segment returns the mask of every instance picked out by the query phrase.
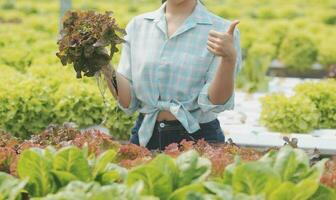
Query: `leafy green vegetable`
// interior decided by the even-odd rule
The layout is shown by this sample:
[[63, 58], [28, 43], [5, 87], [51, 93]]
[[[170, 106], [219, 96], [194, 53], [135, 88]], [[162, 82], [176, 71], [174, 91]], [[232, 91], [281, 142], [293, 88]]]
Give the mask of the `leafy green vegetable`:
[[105, 172], [105, 170], [108, 164], [113, 161], [117, 153], [115, 150], [110, 150], [106, 151], [97, 158], [93, 171], [93, 176], [95, 177]]
[[280, 48], [280, 53], [279, 58], [284, 62], [286, 66], [295, 71], [297, 71], [301, 72], [311, 68], [314, 63], [317, 59], [318, 53], [317, 47], [315, 46], [314, 42], [311, 38], [307, 33], [297, 31], [297, 32], [290, 32], [284, 40]]
[[232, 182], [233, 174], [237, 166], [239, 166], [241, 163], [241, 161], [239, 157], [236, 157], [235, 160], [235, 162], [227, 166], [223, 174], [223, 183], [228, 185], [232, 185]]
[[224, 200], [232, 200], [234, 197], [234, 195], [232, 187], [228, 185], [224, 185], [219, 183], [213, 182], [205, 182], [204, 185], [206, 189], [212, 193], [217, 195], [219, 197]]
[[1, 172], [0, 173], [0, 200], [16, 200], [21, 198], [21, 193], [23, 190], [27, 182], [27, 180], [19, 180], [5, 173]]
[[[85, 76], [93, 76], [102, 66], [107, 65], [117, 50], [116, 45], [122, 43], [124, 40], [117, 35], [120, 34], [125, 34], [124, 30], [118, 27], [115, 21], [111, 16], [112, 12], [107, 12], [104, 14], [98, 14], [92, 11], [83, 11], [71, 12], [69, 11], [65, 16], [63, 20], [63, 30], [60, 31], [61, 37], [58, 42], [59, 46], [59, 52], [56, 54], [60, 59], [63, 65], [66, 65], [72, 63], [77, 74], [77, 78], [82, 78], [82, 71]], [[103, 49], [110, 45], [110, 55]]]
[[[144, 181], [144, 189], [143, 193], [145, 194], [157, 196], [161, 199], [167, 199], [175, 189], [180, 190], [184, 186], [188, 186], [191, 184], [200, 183], [206, 179], [209, 175], [211, 171], [211, 162], [207, 159], [200, 157], [196, 151], [188, 151], [181, 154], [175, 161], [170, 157], [166, 155], [160, 155], [158, 156], [148, 164], [136, 168], [130, 171], [128, 175], [127, 182], [130, 186], [140, 180]], [[184, 194], [183, 190], [181, 190], [183, 194], [178, 193], [173, 195], [174, 198], [180, 198], [180, 197], [174, 197], [175, 195], [182, 195], [185, 199], [187, 194]]]
[[336, 199], [336, 191], [326, 187], [322, 185], [319, 185], [319, 187], [312, 197], [310, 198], [308, 199], [310, 200], [332, 200]]
[[282, 94], [271, 94], [261, 99], [262, 105], [262, 110], [260, 118], [261, 123], [271, 130], [286, 133], [306, 133], [312, 130], [317, 127], [320, 115], [314, 103], [308, 98], [303, 95], [296, 95], [291, 97], [287, 97]]
[[248, 56], [238, 78], [237, 82], [237, 86], [249, 92], [266, 91], [268, 87], [268, 77], [265, 75], [272, 61], [273, 55], [275, 52], [275, 47], [267, 43], [254, 43], [248, 51]]
[[165, 199], [172, 193], [173, 189], [172, 185], [174, 185], [170, 176], [159, 169], [155, 167], [149, 165], [145, 165], [136, 168], [130, 171], [127, 178], [127, 184], [130, 185], [130, 186], [139, 181], [143, 181], [144, 185], [144, 187], [143, 194], [148, 195], [153, 195], [158, 197], [161, 199]]
[[[1, 82], [7, 84], [0, 84], [0, 128], [10, 133], [23, 139], [29, 139], [32, 135], [42, 133], [49, 124], [57, 124], [61, 125], [65, 122], [74, 122], [82, 129], [102, 122], [105, 115], [109, 116], [104, 126], [108, 128], [114, 139], [119, 139], [126, 140], [129, 136], [127, 133], [133, 125], [136, 115], [131, 118], [121, 111], [112, 97], [107, 99], [108, 107], [105, 106], [98, 89], [90, 79], [86, 79], [81, 82], [74, 80], [70, 74], [58, 69], [59, 65], [54, 65], [46, 67], [38, 66], [31, 67], [28, 74], [23, 74], [5, 66], [0, 65], [1, 70], [0, 77]], [[54, 145], [57, 140], [54, 140], [49, 144]], [[59, 130], [58, 134], [64, 130]], [[63, 140], [68, 137], [64, 136]]]
[[181, 187], [172, 193], [170, 197], [169, 196], [169, 200], [185, 200], [189, 194], [197, 192], [197, 193], [206, 194], [207, 192], [207, 191], [203, 184], [199, 183], [195, 183]]
[[167, 155], [166, 155], [163, 154], [159, 155], [152, 160], [149, 165], [158, 169], [159, 169], [164, 172], [171, 178], [172, 186], [173, 188], [177, 188], [178, 186], [179, 181], [178, 176], [179, 176], [179, 172], [174, 159]]
[[[319, 181], [322, 175], [326, 161], [327, 160], [322, 160], [316, 163], [314, 166], [310, 167], [308, 157], [303, 150], [295, 149], [288, 145], [286, 145], [277, 152], [275, 151], [271, 151], [262, 157], [260, 160], [247, 163], [243, 163], [238, 160], [234, 163], [228, 166], [225, 171], [221, 182], [225, 184], [227, 193], [230, 194], [230, 187], [231, 185], [234, 192], [234, 199], [255, 199], [290, 200], [294, 199], [299, 200], [307, 200], [315, 193], [319, 186]], [[220, 193], [215, 191], [211, 192]]]
[[41, 149], [33, 148], [23, 152], [20, 157], [17, 169], [19, 177], [23, 179], [27, 178], [28, 180], [27, 187], [26, 187], [29, 194], [35, 197], [39, 197], [44, 196], [55, 191], [56, 191], [55, 185], [53, 181], [53, 178], [49, 171], [52, 167], [52, 158], [46, 156], [46, 151]]
[[238, 165], [233, 174], [232, 180], [232, 184], [234, 191], [243, 193], [251, 195], [268, 194], [275, 188], [280, 184], [280, 179], [279, 175], [275, 172], [273, 170], [270, 166], [268, 166], [263, 163], [254, 162]]
[[304, 83], [297, 85], [295, 89], [296, 93], [300, 94], [309, 98], [313, 102], [320, 113], [320, 119], [317, 128], [327, 128], [331, 129], [336, 128], [336, 91], [336, 80], [328, 79], [329, 80], [324, 80], [316, 82], [308, 81]]
[[290, 181], [295, 183], [302, 179], [303, 176], [307, 173], [309, 166], [309, 159], [308, 157], [303, 150], [298, 149], [294, 149], [287, 145], [286, 146], [280, 149], [275, 160], [273, 167], [280, 175], [283, 181]]
[[128, 172], [127, 169], [120, 167], [119, 165], [110, 163], [106, 166], [105, 171], [97, 176], [96, 176], [95, 180], [102, 184], [109, 184], [115, 182], [125, 181], [127, 177]]
[[180, 155], [176, 160], [176, 164], [178, 168], [179, 171], [178, 186], [179, 187], [193, 183], [195, 183], [203, 181], [210, 175], [211, 171], [211, 162], [207, 159], [199, 156], [199, 154], [195, 151], [189, 151]]
[[64, 188], [56, 194], [51, 194], [43, 198], [37, 199], [35, 200], [71, 200], [75, 199], [88, 200], [146, 200], [159, 200], [151, 196], [143, 196], [140, 194], [144, 185], [140, 182], [137, 183], [130, 188], [126, 187], [126, 185], [122, 184], [113, 184], [104, 186], [100, 186], [100, 185], [94, 182], [86, 183], [78, 181], [75, 181], [70, 183], [67, 187]]
[[270, 199], [275, 200], [306, 200], [310, 198], [315, 192], [317, 189], [319, 185], [317, 181], [313, 179], [304, 179], [304, 180], [300, 182], [296, 185], [294, 183], [290, 182], [285, 182], [283, 183], [271, 194]]
[[68, 172], [77, 178], [77, 180], [85, 181], [89, 181], [91, 178], [91, 174], [89, 165], [87, 160], [84, 156], [82, 151], [79, 148], [75, 147], [67, 147], [58, 151], [55, 155], [53, 161], [53, 170], [57, 172]]

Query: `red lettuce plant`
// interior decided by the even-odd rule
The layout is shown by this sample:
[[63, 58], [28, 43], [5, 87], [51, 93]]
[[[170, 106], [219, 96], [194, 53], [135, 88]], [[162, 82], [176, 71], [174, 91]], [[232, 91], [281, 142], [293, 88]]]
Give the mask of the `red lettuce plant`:
[[129, 143], [131, 144], [128, 144], [120, 146], [119, 150], [116, 157], [117, 163], [118, 161], [120, 165], [126, 168], [131, 168], [138, 165], [143, 164], [147, 162], [152, 159], [153, 156], [151, 152], [146, 148], [133, 144]]
[[332, 159], [327, 162], [326, 162], [325, 166], [325, 170], [321, 178], [321, 183], [329, 187], [336, 189], [336, 157], [335, 155]]
[[[0, 147], [0, 171], [2, 171], [8, 173], [12, 173], [13, 168], [12, 166], [15, 160], [16, 160], [17, 154], [15, 150], [11, 148], [7, 147]], [[15, 170], [15, 167], [14, 168]]]
[[0, 147], [14, 148], [16, 147], [20, 144], [20, 140], [12, 136], [11, 134], [3, 132], [0, 131]]
[[80, 148], [81, 148], [85, 145], [87, 145], [89, 150], [89, 153], [92, 154], [98, 155], [109, 149], [119, 149], [120, 145], [117, 141], [114, 141], [111, 136], [108, 135], [99, 131], [100, 130], [90, 130], [83, 133], [78, 133], [74, 139], [70, 141], [70, 144], [74, 145]]
[[194, 149], [201, 155], [209, 159], [212, 163], [212, 174], [216, 176], [216, 175], [220, 175], [225, 171], [226, 166], [234, 162], [234, 158], [236, 155], [241, 157], [240, 158], [245, 161], [254, 161], [260, 159], [263, 153], [253, 149], [247, 148], [238, 147], [238, 146], [231, 142], [224, 144], [209, 144], [203, 139], [196, 142], [184, 140], [179, 144], [175, 143], [168, 145], [165, 149], [164, 153], [173, 157], [177, 157], [184, 152], [189, 150]]
[[[96, 72], [100, 70], [102, 66], [107, 65], [112, 58], [114, 53], [118, 51], [116, 45], [120, 44], [125, 41], [118, 35], [124, 35], [125, 31], [118, 27], [114, 18], [111, 17], [112, 12], [107, 12], [104, 14], [99, 14], [92, 11], [78, 11], [74, 12], [68, 11], [63, 20], [63, 28], [60, 32], [60, 38], [57, 42], [59, 46], [59, 52], [56, 54], [59, 58], [64, 66], [72, 62], [78, 78], [82, 78], [82, 72], [86, 76], [94, 76]], [[110, 54], [105, 49], [105, 47], [110, 47]]]

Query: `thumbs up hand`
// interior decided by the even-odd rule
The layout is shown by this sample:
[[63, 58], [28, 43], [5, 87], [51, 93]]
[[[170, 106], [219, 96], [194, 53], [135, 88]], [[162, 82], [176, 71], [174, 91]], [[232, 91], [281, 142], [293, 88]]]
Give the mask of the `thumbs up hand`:
[[208, 41], [207, 46], [208, 50], [217, 56], [219, 56], [226, 60], [226, 62], [230, 62], [235, 63], [236, 58], [237, 54], [235, 49], [234, 46], [234, 31], [239, 22], [240, 21], [236, 20], [231, 23], [231, 24], [229, 28], [225, 33], [212, 30], [209, 33]]

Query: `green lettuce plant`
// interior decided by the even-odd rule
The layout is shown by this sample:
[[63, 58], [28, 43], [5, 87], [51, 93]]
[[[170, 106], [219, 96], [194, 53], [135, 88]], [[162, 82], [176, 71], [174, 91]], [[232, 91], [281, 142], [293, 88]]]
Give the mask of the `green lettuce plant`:
[[268, 78], [266, 77], [266, 73], [272, 61], [273, 56], [275, 52], [274, 46], [267, 44], [263, 43], [261, 44], [257, 43], [252, 45], [252, 46], [248, 51], [248, 56], [240, 73], [238, 77], [237, 84], [238, 87], [250, 92], [266, 90], [268, 86]]
[[98, 183], [92, 182], [87, 183], [78, 181], [74, 181], [64, 188], [55, 194], [49, 194], [48, 196], [40, 198], [33, 198], [33, 200], [71, 200], [75, 199], [88, 200], [160, 200], [152, 196], [147, 196], [141, 195], [141, 191], [143, 187], [142, 182], [138, 182], [131, 187], [127, 187], [126, 185], [122, 184], [114, 184], [102, 186], [101, 187]]
[[306, 133], [311, 131], [317, 127], [320, 119], [320, 115], [318, 110], [313, 102], [308, 98], [303, 95], [296, 95], [291, 97], [287, 97], [282, 94], [274, 94], [261, 98], [262, 105], [262, 110], [260, 118], [261, 123], [272, 131], [276, 131], [284, 133]]
[[330, 65], [336, 64], [336, 48], [333, 47], [336, 45], [332, 45], [336, 43], [336, 39], [332, 37], [330, 40], [322, 40], [318, 47], [319, 49], [319, 55], [318, 59], [321, 64], [322, 64], [328, 69]]
[[210, 175], [211, 171], [211, 162], [207, 159], [200, 157], [196, 151], [189, 151], [182, 154], [174, 160], [174, 159], [168, 156], [163, 154], [158, 156], [148, 164], [136, 168], [130, 171], [127, 178], [127, 184], [131, 185], [139, 181], [144, 181], [144, 187], [143, 194], [156, 196], [162, 199], [178, 199], [179, 194], [174, 194], [175, 192], [178, 193], [185, 190], [188, 191], [193, 187], [198, 188], [203, 186], [198, 186], [201, 182], [205, 180]]
[[[0, 94], [0, 125], [1, 129], [3, 129], [23, 138], [27, 138], [30, 134], [38, 132], [44, 129], [48, 124], [52, 123], [55, 117], [55, 113], [53, 112], [54, 100], [48, 96], [52, 93], [49, 87], [45, 85], [40, 81], [28, 76], [21, 80], [18, 81], [14, 84], [10, 85], [0, 86], [1, 89]], [[9, 82], [14, 82], [14, 80], [9, 80]]]
[[[222, 176], [216, 177], [210, 177], [211, 161], [202, 157], [194, 150], [187, 151], [174, 158], [164, 154], [158, 154], [153, 160], [131, 169], [127, 172], [113, 163], [116, 158], [116, 153], [113, 149], [107, 151], [96, 158], [89, 156], [87, 147], [81, 150], [75, 147], [66, 147], [57, 151], [49, 146], [45, 150], [34, 148], [24, 151], [18, 163], [18, 173], [22, 182], [11, 177], [0, 174], [0, 192], [3, 188], [1, 183], [8, 183], [15, 180], [12, 185], [20, 184], [14, 195], [19, 195], [26, 183], [25, 189], [32, 200], [66, 200], [79, 198], [85, 200], [130, 199], [134, 200], [151, 199], [183, 200], [188, 199], [234, 200], [249, 199], [254, 200], [258, 199], [283, 200], [306, 200], [319, 199], [332, 200], [336, 193], [332, 190], [320, 185], [320, 179], [323, 172], [326, 160], [324, 159], [311, 166], [307, 154], [302, 150], [286, 145], [278, 151], [271, 150], [259, 160], [251, 162], [243, 162], [237, 157], [235, 162], [227, 167]], [[8, 191], [6, 186], [4, 191]]]
[[116, 155], [115, 150], [109, 150], [102, 154], [96, 158], [89, 158], [86, 149], [81, 150], [76, 147], [66, 147], [57, 151], [50, 147], [45, 149], [32, 148], [23, 152], [20, 157], [17, 168], [18, 174], [21, 179], [28, 179], [27, 186], [26, 188], [30, 196], [35, 197], [42, 197], [58, 191], [72, 182], [77, 181], [87, 182], [96, 181], [101, 184], [110, 184], [121, 179], [124, 172], [120, 167], [114, 167], [112, 163]]
[[280, 48], [279, 57], [282, 62], [290, 69], [295, 71], [302, 72], [308, 69], [311, 69], [312, 65], [317, 61], [318, 51], [316, 46], [313, 41], [307, 33], [301, 32], [290, 32], [284, 40]]
[[232, 185], [233, 193], [241, 193], [254, 196], [258, 196], [262, 199], [283, 200], [290, 200], [294, 199], [301, 200], [309, 199], [311, 197], [318, 191], [319, 185], [319, 181], [323, 172], [325, 160], [320, 161], [310, 168], [309, 163], [309, 158], [303, 150], [293, 148], [287, 145], [280, 149], [277, 153], [271, 151], [258, 161], [247, 163], [237, 162], [227, 167], [230, 169], [225, 171], [223, 177], [223, 183], [227, 185]]
[[[112, 97], [107, 98], [106, 106], [97, 88], [92, 80], [85, 79], [80, 83], [73, 79], [70, 73], [66, 74], [61, 70], [57, 70], [58, 66], [51, 66], [47, 68], [39, 67], [31, 67], [29, 73], [23, 74], [11, 68], [0, 65], [2, 69], [0, 76], [1, 81], [7, 82], [4, 84], [0, 84], [0, 128], [24, 139], [28, 138], [33, 134], [41, 132], [50, 124], [62, 124], [65, 122], [74, 122], [81, 128], [85, 128], [91, 126], [101, 124], [105, 118], [107, 119], [103, 125], [107, 127], [114, 138], [125, 140], [129, 138], [129, 134], [136, 116], [129, 117], [119, 109]], [[58, 79], [60, 75], [64, 79]], [[105, 96], [109, 95], [107, 90]], [[48, 75], [53, 74], [53, 76]]]
[[298, 85], [295, 89], [296, 93], [307, 97], [313, 102], [320, 113], [320, 118], [317, 128], [327, 128], [331, 129], [336, 128], [336, 81], [331, 79], [327, 80], [316, 82], [306, 82]]
[[20, 180], [13, 177], [8, 174], [1, 172], [0, 173], [0, 200], [21, 200], [21, 192], [25, 191], [24, 190], [24, 188], [27, 182], [27, 180]]

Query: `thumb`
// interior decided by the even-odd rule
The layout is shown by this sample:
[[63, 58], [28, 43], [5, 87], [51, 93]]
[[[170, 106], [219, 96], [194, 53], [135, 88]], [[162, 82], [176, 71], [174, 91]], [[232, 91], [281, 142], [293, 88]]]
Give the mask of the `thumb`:
[[228, 30], [227, 31], [228, 34], [233, 35], [234, 33], [234, 31], [236, 27], [240, 22], [239, 20], [234, 20], [231, 24]]

